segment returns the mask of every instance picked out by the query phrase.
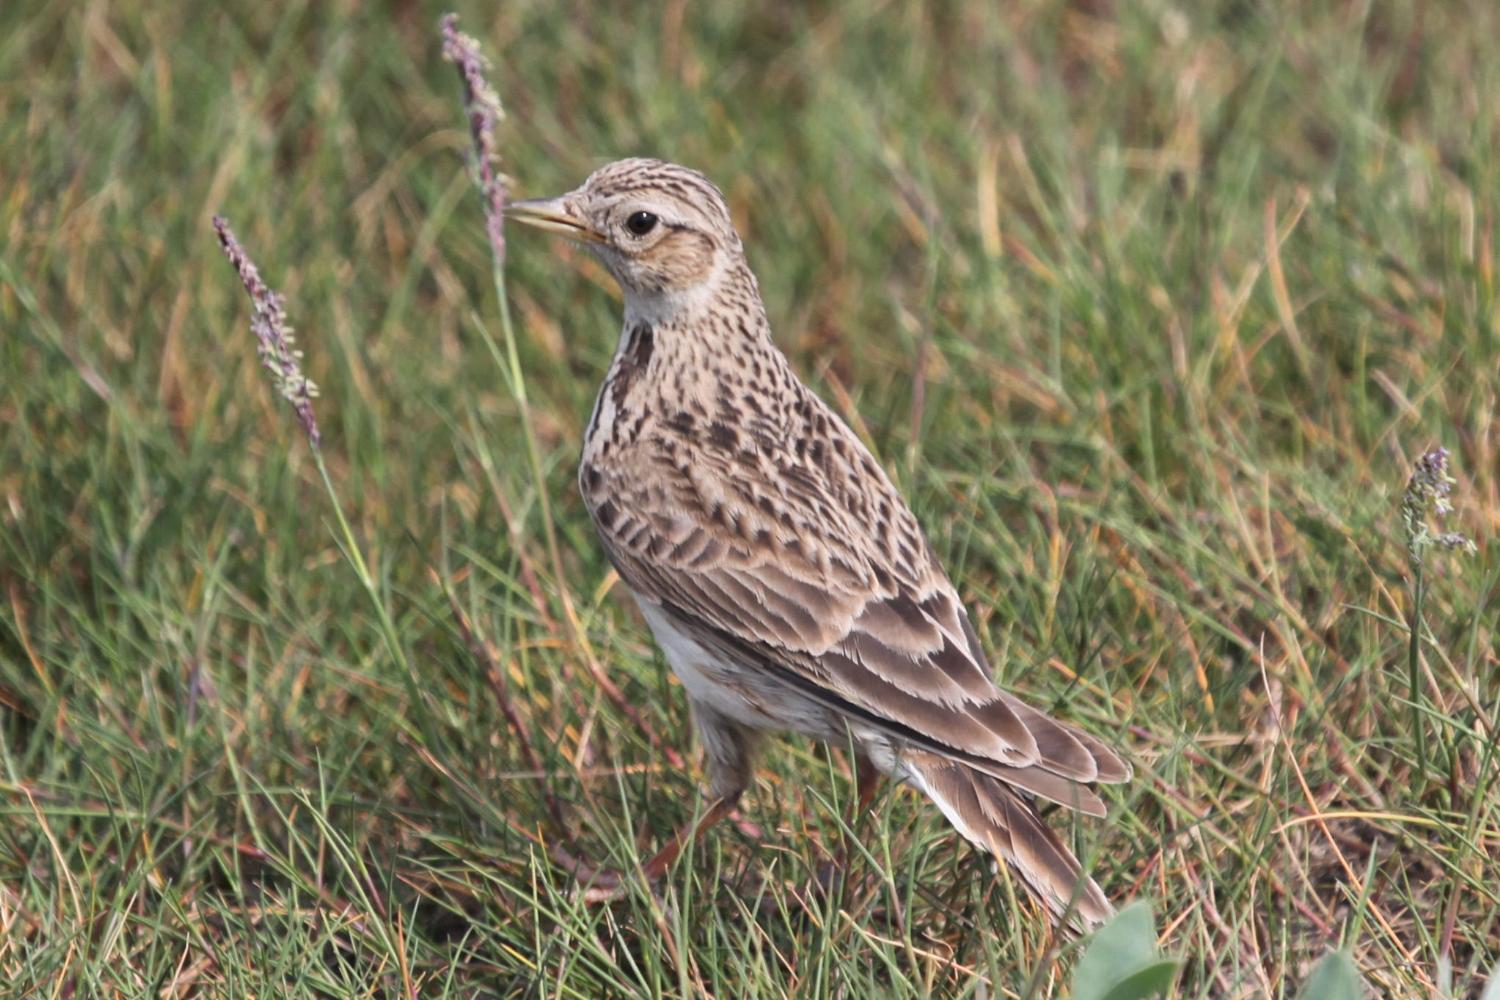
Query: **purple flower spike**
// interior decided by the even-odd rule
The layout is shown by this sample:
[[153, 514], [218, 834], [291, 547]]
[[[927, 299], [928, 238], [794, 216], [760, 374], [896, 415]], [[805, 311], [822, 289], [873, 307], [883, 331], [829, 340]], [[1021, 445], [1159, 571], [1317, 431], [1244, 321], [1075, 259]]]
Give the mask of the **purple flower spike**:
[[214, 216], [213, 225], [224, 252], [237, 273], [252, 302], [251, 329], [257, 339], [257, 353], [262, 364], [270, 374], [277, 393], [290, 404], [311, 445], [318, 449], [321, 439], [312, 402], [318, 394], [317, 386], [301, 372], [302, 351], [296, 349], [292, 330], [286, 321], [282, 297], [264, 283], [256, 266], [239, 243], [224, 216]]
[[491, 65], [480, 51], [478, 40], [459, 31], [457, 14], [448, 13], [441, 20], [444, 58], [457, 66], [463, 86], [463, 102], [469, 121], [477, 181], [485, 201], [486, 229], [496, 266], [503, 269], [505, 254], [503, 214], [507, 198], [505, 180], [497, 170], [498, 154], [493, 131], [503, 117], [503, 111], [496, 93], [485, 75]]
[[1440, 526], [1447, 515], [1453, 511], [1450, 496], [1454, 480], [1448, 470], [1449, 451], [1439, 446], [1428, 451], [1418, 459], [1403, 496], [1402, 515], [1406, 534], [1409, 559], [1414, 567], [1422, 567], [1426, 548], [1434, 547], [1471, 553], [1477, 550], [1474, 543], [1462, 533], [1432, 530], [1434, 524]]

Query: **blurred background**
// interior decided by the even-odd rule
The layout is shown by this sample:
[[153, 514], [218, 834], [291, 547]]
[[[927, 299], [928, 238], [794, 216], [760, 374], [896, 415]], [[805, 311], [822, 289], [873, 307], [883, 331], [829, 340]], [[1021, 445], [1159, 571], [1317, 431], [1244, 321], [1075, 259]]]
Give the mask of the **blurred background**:
[[[273, 4], [15, 0], [0, 6], [0, 975], [26, 995], [1063, 995], [1074, 956], [1025, 898], [906, 792], [883, 796], [847, 884], [807, 890], [839, 843], [849, 772], [841, 753], [796, 740], [774, 743], [735, 829], [708, 836], [662, 890], [597, 910], [574, 903], [551, 842], [621, 865], [693, 813], [698, 779], [686, 706], [597, 548], [571, 479], [583, 428], [620, 326], [617, 291], [587, 255], [525, 230], [509, 233], [506, 278], [545, 481], [528, 465], [517, 399], [488, 345], [501, 327], [455, 71], [441, 59], [437, 5], [344, 1]], [[850, 3], [458, 4], [507, 112], [499, 147], [517, 196], [560, 194], [609, 159], [648, 154], [701, 168], [726, 191], [783, 349], [891, 468], [965, 596], [1003, 683], [1128, 748], [1139, 772], [1102, 823], [1055, 819], [1113, 898], [1153, 898], [1163, 948], [1184, 958], [1180, 996], [1291, 996], [1314, 959], [1342, 946], [1379, 995], [1474, 994], [1500, 953], [1495, 527], [1500, 519], [1495, 217], [1500, 187], [1500, 10], [1488, 2]], [[258, 368], [244, 295], [209, 226], [223, 212], [286, 304], [313, 380], [329, 478], [375, 583], [362, 587], [310, 450]], [[1418, 668], [1410, 672], [1414, 585], [1398, 505], [1415, 456], [1437, 444], [1453, 451], [1455, 519], [1480, 553], [1427, 557]]]

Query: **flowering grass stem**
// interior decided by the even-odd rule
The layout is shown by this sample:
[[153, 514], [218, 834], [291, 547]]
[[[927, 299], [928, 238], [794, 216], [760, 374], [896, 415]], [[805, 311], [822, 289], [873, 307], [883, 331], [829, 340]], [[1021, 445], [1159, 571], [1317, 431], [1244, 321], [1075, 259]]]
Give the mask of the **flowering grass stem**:
[[476, 39], [458, 30], [458, 15], [449, 12], [440, 20], [444, 58], [456, 65], [461, 81], [464, 108], [469, 125], [474, 178], [483, 200], [488, 241], [491, 249], [491, 276], [497, 300], [504, 351], [503, 356], [486, 326], [479, 324], [481, 336], [512, 391], [520, 413], [523, 435], [549, 555], [560, 590], [563, 594], [561, 561], [546, 488], [545, 471], [535, 433], [527, 390], [509, 305], [505, 279], [504, 211], [508, 197], [504, 178], [498, 169], [498, 153], [493, 131], [505, 114], [486, 74], [490, 66]]
[[290, 405], [305, 435], [339, 527], [343, 550], [375, 611], [387, 649], [409, 678], [414, 676], [386, 604], [344, 512], [321, 448], [322, 439], [313, 404], [318, 388], [301, 370], [302, 351], [295, 349], [292, 329], [286, 319], [283, 297], [264, 282], [256, 265], [241, 245], [225, 217], [214, 216], [213, 225], [223, 251], [240, 278], [252, 304], [251, 329], [256, 338], [258, 355], [280, 397]]
[[1424, 707], [1420, 683], [1423, 610], [1426, 588], [1426, 560], [1428, 549], [1457, 550], [1467, 554], [1475, 551], [1475, 544], [1462, 533], [1443, 530], [1443, 521], [1452, 511], [1450, 496], [1455, 481], [1448, 471], [1449, 451], [1439, 446], [1428, 451], [1418, 459], [1404, 492], [1401, 509], [1409, 564], [1413, 573], [1411, 610], [1408, 620], [1408, 650], [1407, 654], [1408, 694], [1419, 768], [1424, 775], [1429, 764], [1423, 715]]

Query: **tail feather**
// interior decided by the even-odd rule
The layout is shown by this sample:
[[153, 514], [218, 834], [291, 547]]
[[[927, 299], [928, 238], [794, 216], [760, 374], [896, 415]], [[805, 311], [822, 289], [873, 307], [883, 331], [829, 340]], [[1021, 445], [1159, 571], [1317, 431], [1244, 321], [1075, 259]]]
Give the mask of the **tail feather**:
[[1039, 754], [1038, 765], [1047, 771], [1080, 782], [1119, 783], [1130, 779], [1132, 769], [1115, 751], [1081, 728], [1051, 717], [1008, 693], [1001, 692], [1000, 696], [1024, 722], [1036, 741]]
[[1094, 817], [1103, 817], [1108, 813], [1103, 800], [1090, 788], [1037, 767], [1025, 768], [1011, 768], [1000, 764], [975, 768], [1007, 785], [1013, 786], [1047, 800]]
[[1058, 918], [1070, 914], [1073, 925], [1085, 931], [1102, 924], [1115, 911], [1096, 883], [1082, 872], [1079, 862], [1042, 821], [1031, 803], [999, 778], [961, 762], [923, 751], [907, 750], [902, 757], [908, 779], [932, 799], [961, 835], [976, 845], [1007, 862], [1034, 896]]

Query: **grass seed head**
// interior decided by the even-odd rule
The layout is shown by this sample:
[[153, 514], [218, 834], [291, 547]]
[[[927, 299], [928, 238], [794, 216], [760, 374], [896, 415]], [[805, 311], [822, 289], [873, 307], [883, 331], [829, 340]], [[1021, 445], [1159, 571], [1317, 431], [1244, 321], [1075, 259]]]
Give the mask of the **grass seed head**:
[[1459, 550], [1469, 553], [1476, 551], [1474, 543], [1463, 533], [1437, 530], [1453, 508], [1449, 498], [1455, 481], [1448, 471], [1449, 451], [1439, 446], [1428, 451], [1418, 459], [1403, 496], [1402, 517], [1407, 540], [1408, 557], [1413, 567], [1420, 568], [1423, 564], [1426, 550], [1435, 547], [1446, 550]]
[[462, 82], [464, 107], [469, 123], [477, 183], [485, 200], [486, 230], [496, 265], [503, 268], [505, 254], [503, 215], [507, 197], [505, 179], [497, 168], [499, 157], [493, 131], [504, 115], [498, 96], [485, 75], [491, 65], [481, 52], [477, 39], [458, 31], [458, 15], [449, 12], [441, 20], [444, 58], [456, 65]]
[[256, 338], [258, 356], [263, 366], [270, 374], [273, 385], [279, 395], [289, 403], [310, 443], [315, 449], [320, 446], [321, 438], [312, 401], [318, 394], [317, 386], [301, 370], [302, 351], [296, 349], [293, 331], [286, 320], [282, 297], [264, 283], [257, 267], [240, 244], [224, 216], [214, 216], [213, 224], [223, 251], [236, 271], [252, 303], [251, 329]]

